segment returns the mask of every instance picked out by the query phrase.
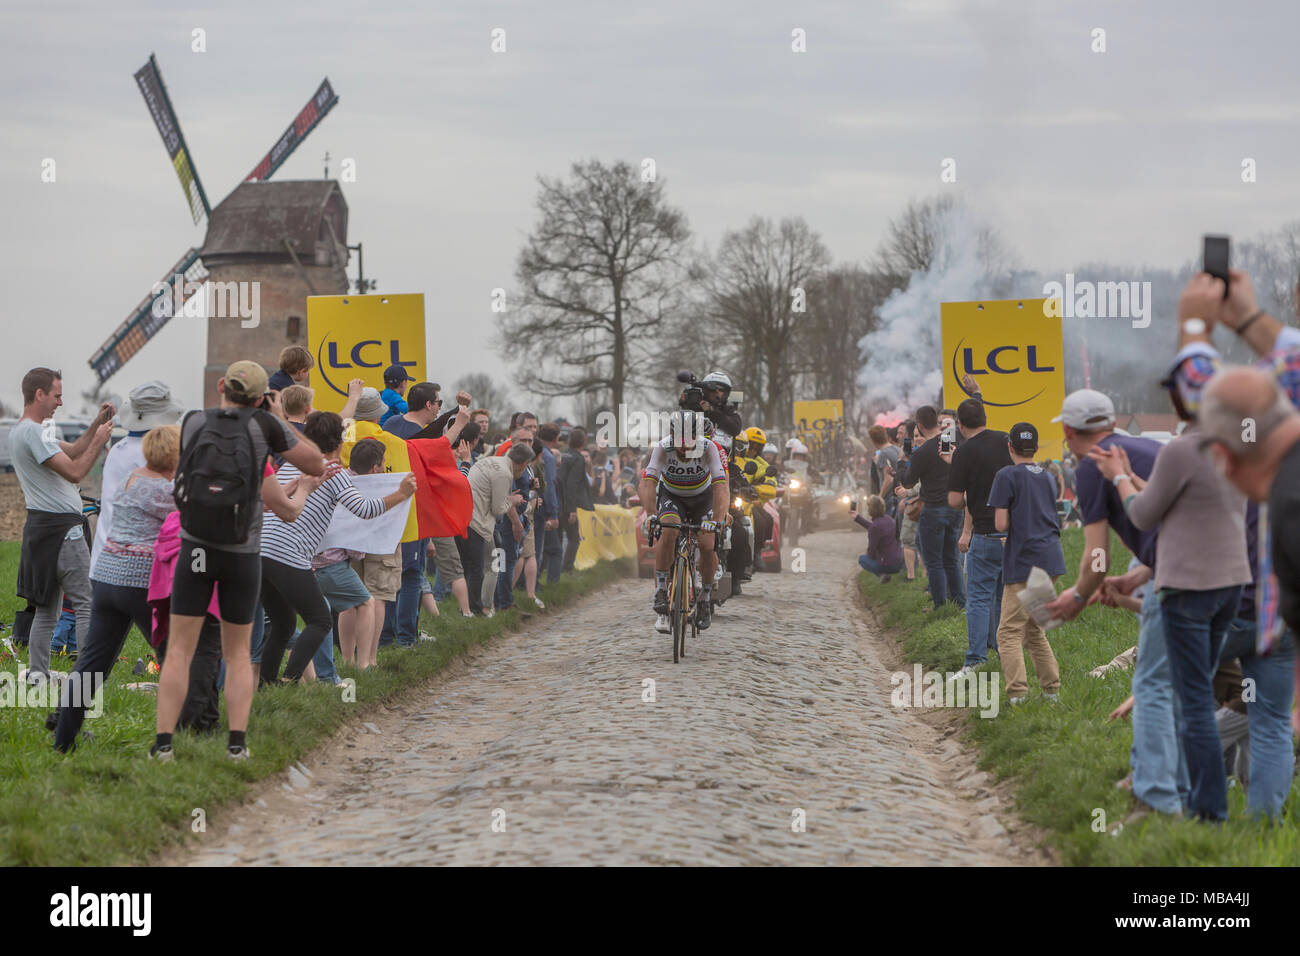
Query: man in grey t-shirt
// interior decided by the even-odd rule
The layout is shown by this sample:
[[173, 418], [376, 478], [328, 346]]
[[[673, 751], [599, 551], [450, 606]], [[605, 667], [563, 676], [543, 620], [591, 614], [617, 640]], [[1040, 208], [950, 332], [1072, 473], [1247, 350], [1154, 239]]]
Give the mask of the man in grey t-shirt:
[[25, 497], [29, 517], [25, 523], [18, 592], [36, 607], [29, 640], [29, 681], [41, 681], [49, 678], [50, 645], [66, 592], [74, 609], [78, 633], [85, 635], [89, 630], [91, 595], [89, 576], [90, 543], [87, 539], [78, 484], [92, 468], [111, 433], [114, 408], [109, 402], [102, 405], [92, 425], [74, 442], [59, 441], [52, 417], [62, 403], [62, 373], [40, 366], [29, 371], [22, 380], [24, 414], [9, 436], [10, 457]]

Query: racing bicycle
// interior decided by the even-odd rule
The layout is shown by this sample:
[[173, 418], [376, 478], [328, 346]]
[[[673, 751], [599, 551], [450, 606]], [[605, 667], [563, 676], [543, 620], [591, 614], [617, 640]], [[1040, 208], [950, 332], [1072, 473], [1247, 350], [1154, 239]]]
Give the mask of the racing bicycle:
[[686, 638], [688, 629], [693, 642], [698, 632], [696, 622], [697, 604], [701, 589], [696, 561], [697, 553], [697, 534], [703, 529], [701, 525], [682, 522], [677, 524], [658, 523], [656, 538], [666, 527], [678, 531], [673, 562], [670, 569], [668, 586], [671, 630], [674, 663], [678, 663], [686, 652]]

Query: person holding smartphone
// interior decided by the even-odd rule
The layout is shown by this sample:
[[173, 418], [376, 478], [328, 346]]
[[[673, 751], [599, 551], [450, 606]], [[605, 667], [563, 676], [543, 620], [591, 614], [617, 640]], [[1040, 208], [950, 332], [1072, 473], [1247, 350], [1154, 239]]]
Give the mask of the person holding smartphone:
[[868, 546], [866, 552], [858, 557], [859, 564], [865, 570], [876, 575], [882, 584], [886, 583], [903, 568], [904, 560], [901, 546], [896, 536], [894, 519], [886, 514], [884, 501], [880, 495], [871, 495], [867, 501], [868, 519], [857, 513], [857, 500], [850, 501], [850, 512], [855, 522], [868, 530]]
[[[920, 483], [922, 508], [917, 523], [917, 542], [926, 571], [933, 605], [937, 608], [950, 601], [965, 609], [965, 592], [957, 545], [962, 526], [963, 514], [948, 504], [949, 464], [939, 453], [941, 431], [938, 410], [929, 404], [917, 408], [915, 416], [915, 436], [923, 442], [909, 457], [907, 469], [899, 478], [899, 485], [909, 489]], [[904, 447], [905, 454], [909, 445], [906, 441]]]

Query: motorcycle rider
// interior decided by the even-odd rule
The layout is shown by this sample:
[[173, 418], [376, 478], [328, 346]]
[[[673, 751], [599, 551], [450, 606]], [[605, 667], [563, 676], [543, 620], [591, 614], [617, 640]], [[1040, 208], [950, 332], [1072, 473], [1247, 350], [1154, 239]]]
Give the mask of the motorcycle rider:
[[655, 629], [665, 633], [669, 629], [667, 617], [669, 610], [668, 575], [675, 551], [677, 532], [673, 526], [683, 522], [702, 525], [698, 535], [699, 567], [703, 588], [697, 607], [696, 627], [701, 630], [709, 628], [713, 584], [716, 570], [715, 533], [727, 509], [728, 484], [718, 445], [705, 436], [704, 413], [680, 410], [669, 415], [669, 435], [655, 445], [640, 483], [639, 493], [642, 503], [656, 502], [655, 514], [649, 519], [650, 534], [661, 533], [655, 547], [655, 569], [656, 589], [653, 601], [654, 610], [659, 617]]
[[737, 408], [728, 401], [733, 387], [729, 376], [721, 371], [715, 370], [710, 372], [691, 387], [684, 390], [679, 402], [682, 408], [704, 413], [715, 427], [734, 439], [740, 436], [743, 429], [743, 423]]
[[748, 444], [745, 450], [737, 449], [736, 463], [749, 484], [759, 495], [751, 512], [751, 517], [754, 525], [753, 564], [756, 569], [763, 570], [762, 550], [772, 532], [772, 519], [763, 506], [765, 502], [775, 497], [777, 492], [776, 479], [762, 453], [767, 442], [766, 435], [761, 428], [754, 426], [744, 431], [743, 440]]

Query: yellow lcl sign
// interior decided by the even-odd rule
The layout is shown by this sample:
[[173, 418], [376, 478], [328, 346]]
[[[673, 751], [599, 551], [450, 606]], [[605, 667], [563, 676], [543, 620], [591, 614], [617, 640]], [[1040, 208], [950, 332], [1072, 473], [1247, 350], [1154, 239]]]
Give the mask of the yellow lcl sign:
[[1060, 457], [1063, 434], [1060, 424], [1050, 422], [1060, 411], [1065, 394], [1064, 363], [1060, 309], [1051, 315], [1040, 299], [942, 303], [941, 320], [944, 363], [944, 400], [948, 408], [971, 396], [962, 383], [963, 375], [970, 375], [977, 385], [984, 401], [989, 427], [1004, 432], [1019, 421], [1035, 424], [1040, 437], [1040, 457]]

